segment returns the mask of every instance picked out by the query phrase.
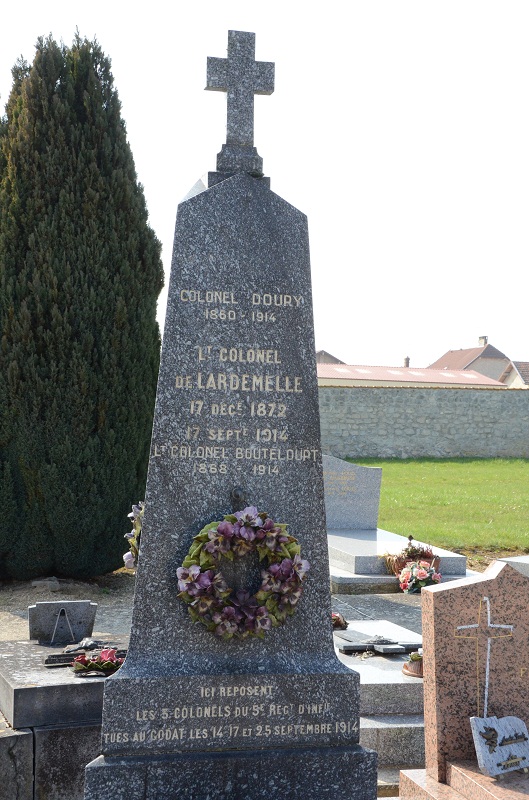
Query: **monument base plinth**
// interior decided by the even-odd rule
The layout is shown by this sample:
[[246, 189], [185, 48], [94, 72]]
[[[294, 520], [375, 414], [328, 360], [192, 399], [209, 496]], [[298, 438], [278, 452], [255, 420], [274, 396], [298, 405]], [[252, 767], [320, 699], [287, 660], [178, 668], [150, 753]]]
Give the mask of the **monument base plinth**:
[[159, 756], [109, 758], [101, 755], [87, 766], [85, 776], [85, 800], [99, 800], [103, 796], [110, 796], [115, 800], [155, 800], [175, 798], [186, 800], [206, 797], [210, 800], [262, 800], [266, 798], [283, 796], [293, 800], [309, 800], [340, 796], [353, 800], [375, 800], [377, 793], [377, 754], [358, 745], [344, 747], [320, 747], [251, 751], [198, 752]]

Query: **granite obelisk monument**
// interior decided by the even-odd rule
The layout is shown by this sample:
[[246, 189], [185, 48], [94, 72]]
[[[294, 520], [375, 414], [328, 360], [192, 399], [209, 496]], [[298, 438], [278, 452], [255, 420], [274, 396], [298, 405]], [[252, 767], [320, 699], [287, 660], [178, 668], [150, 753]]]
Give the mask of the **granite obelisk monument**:
[[152, 800], [162, 798], [232, 798], [248, 800], [282, 795], [291, 799], [333, 797], [376, 798], [376, 754], [359, 747], [359, 677], [336, 659], [333, 648], [307, 226], [306, 216], [271, 191], [253, 140], [254, 93], [270, 94], [274, 87], [274, 64], [255, 60], [255, 34], [229, 31], [227, 59], [208, 58], [207, 89], [228, 92], [227, 137], [207, 186], [179, 204], [147, 484], [146, 504], [129, 652], [125, 664], [105, 685], [101, 756], [86, 768], [85, 799], [94, 800], [110, 793], [114, 800]]

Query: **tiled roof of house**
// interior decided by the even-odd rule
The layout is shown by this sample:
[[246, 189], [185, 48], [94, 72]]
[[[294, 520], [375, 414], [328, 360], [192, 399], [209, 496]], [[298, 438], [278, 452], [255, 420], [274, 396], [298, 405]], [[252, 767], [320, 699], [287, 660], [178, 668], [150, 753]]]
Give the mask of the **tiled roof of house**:
[[524, 382], [529, 385], [529, 362], [514, 361], [513, 363]]
[[422, 368], [340, 365], [328, 364], [317, 364], [317, 377], [328, 385], [347, 385], [348, 382], [355, 385], [414, 385], [447, 386], [471, 386], [505, 388], [502, 383], [472, 370], [457, 370]]
[[465, 369], [479, 357], [505, 359], [508, 357], [492, 345], [488, 344], [487, 345], [474, 348], [455, 350], [451, 350], [444, 354], [441, 358], [429, 365], [429, 369], [442, 369], [461, 370]]
[[316, 357], [317, 363], [337, 363], [341, 364], [346, 363], [324, 350], [320, 350], [316, 352]]

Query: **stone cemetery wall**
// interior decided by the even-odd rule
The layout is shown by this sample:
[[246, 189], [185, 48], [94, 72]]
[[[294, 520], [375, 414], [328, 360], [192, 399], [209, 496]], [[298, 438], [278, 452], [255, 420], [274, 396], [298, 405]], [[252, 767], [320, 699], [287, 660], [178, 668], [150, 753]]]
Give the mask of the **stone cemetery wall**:
[[401, 458], [424, 457], [529, 457], [529, 391], [520, 390], [385, 388], [357, 387], [353, 388], [321, 387], [319, 393], [322, 445], [323, 452], [338, 457], [394, 457]]

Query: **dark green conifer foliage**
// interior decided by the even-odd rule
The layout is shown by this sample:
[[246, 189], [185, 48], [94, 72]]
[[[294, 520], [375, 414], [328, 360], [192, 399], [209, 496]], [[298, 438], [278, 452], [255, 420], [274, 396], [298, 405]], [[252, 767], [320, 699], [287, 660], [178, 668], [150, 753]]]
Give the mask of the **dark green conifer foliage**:
[[70, 48], [58, 45], [52, 38], [39, 39], [33, 65], [18, 62], [13, 69], [14, 84], [0, 128], [0, 509], [0, 576], [23, 579], [51, 573], [73, 576], [94, 576], [122, 565], [126, 519], [131, 503], [143, 497], [159, 360], [159, 332], [155, 317], [156, 301], [163, 282], [159, 243], [149, 225], [142, 187], [138, 183], [108, 60], [97, 44], [77, 37]]

